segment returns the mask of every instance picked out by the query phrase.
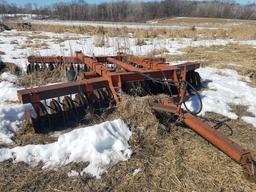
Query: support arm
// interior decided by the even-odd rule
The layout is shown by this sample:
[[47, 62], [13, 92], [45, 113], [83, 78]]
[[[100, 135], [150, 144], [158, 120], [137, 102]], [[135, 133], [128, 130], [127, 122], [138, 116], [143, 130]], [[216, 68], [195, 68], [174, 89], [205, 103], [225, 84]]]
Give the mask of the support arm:
[[[202, 121], [198, 118], [191, 114], [187, 112], [183, 113], [181, 113], [179, 117], [180, 121], [182, 122], [198, 134], [208, 141], [227, 155], [242, 166], [246, 171], [250, 175], [255, 175], [255, 170], [256, 168], [255, 163], [250, 152], [231, 140], [220, 132], [210, 126], [206, 123]], [[159, 104], [157, 105], [153, 105], [152, 108], [157, 111], [161, 111], [173, 113], [174, 115], [175, 105], [172, 105], [168, 106]]]

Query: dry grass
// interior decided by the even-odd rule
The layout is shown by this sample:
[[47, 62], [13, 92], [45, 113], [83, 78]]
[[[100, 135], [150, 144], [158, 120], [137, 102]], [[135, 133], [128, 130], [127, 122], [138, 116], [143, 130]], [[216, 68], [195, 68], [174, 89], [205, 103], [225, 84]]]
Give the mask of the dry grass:
[[52, 71], [46, 70], [41, 71], [32, 73], [28, 75], [26, 74], [23, 75], [19, 78], [17, 83], [20, 85], [28, 88], [29, 87], [46, 85], [48, 84], [60, 82], [65, 82], [66, 80], [66, 72], [64, 68], [64, 67], [62, 68], [57, 68]]
[[94, 46], [97, 47], [108, 47], [109, 45], [108, 41], [108, 37], [107, 37], [104, 35], [98, 35], [94, 37]]
[[159, 49], [154, 49], [147, 54], [147, 56], [152, 57], [162, 55], [170, 53], [168, 52], [170, 51], [166, 48], [157, 48]]
[[44, 35], [40, 34], [32, 34], [34, 35], [30, 35], [28, 38], [29, 40], [38, 39], [42, 40], [43, 39], [49, 39], [49, 36]]
[[16, 64], [7, 62], [1, 62], [0, 60], [0, 73], [8, 71], [9, 72], [14, 75], [19, 75], [21, 72], [21, 70]]
[[[128, 29], [126, 28], [113, 30], [112, 28], [97, 27], [89, 26], [73, 26], [55, 25], [44, 25], [32, 24], [32, 28], [31, 31], [35, 32], [39, 31], [61, 33], [70, 32], [75, 33], [82, 34], [86, 33], [90, 35], [101, 35], [114, 36], [118, 36], [127, 35], [128, 33]], [[21, 30], [23, 29], [17, 29], [17, 25], [15, 22], [11, 22], [7, 24], [10, 26], [11, 26], [16, 29]]]
[[18, 41], [16, 40], [14, 40], [9, 43], [12, 44], [18, 45]]
[[198, 30], [195, 26], [191, 26], [193, 27], [187, 29], [169, 30], [160, 30], [158, 34], [159, 37], [176, 38], [191, 38], [195, 40], [204, 40], [225, 39], [246, 40], [255, 40], [256, 38], [256, 24], [255, 26], [247, 25], [244, 25], [240, 26], [232, 27], [225, 29], [202, 29]]
[[59, 44], [60, 44], [66, 41], [71, 40], [81, 40], [81, 37], [77, 36], [69, 36], [71, 35], [63, 37], [58, 37], [54, 38], [54, 43]]
[[[134, 153], [128, 161], [120, 163], [108, 170], [108, 173], [99, 180], [94, 179], [87, 175], [76, 177], [68, 177], [67, 173], [71, 170], [81, 171], [86, 165], [86, 163], [73, 163], [55, 171], [49, 170], [41, 170], [41, 165], [31, 168], [23, 163], [13, 164], [8, 161], [0, 164], [0, 190], [4, 192], [7, 191], [69, 191], [135, 191], [180, 191], [187, 192], [196, 191], [200, 192], [209, 191], [243, 191], [252, 192], [256, 190], [256, 186], [255, 181], [247, 179], [243, 173], [241, 167], [235, 163], [228, 157], [197, 135], [192, 131], [173, 124], [169, 115], [152, 112], [149, 102], [156, 99], [156, 97], [135, 97], [125, 96], [125, 98], [115, 112], [107, 116], [101, 121], [114, 119], [120, 117], [125, 120], [133, 132], [130, 142]], [[256, 152], [254, 147], [256, 143], [254, 136], [256, 131], [253, 127], [242, 122], [242, 121], [233, 120], [228, 123], [233, 127], [234, 133], [231, 138], [249, 148], [255, 156]], [[221, 115], [207, 114], [207, 117], [215, 119], [224, 119]], [[133, 176], [134, 170], [139, 168], [142, 170], [137, 175]], [[223, 127], [219, 130], [227, 135], [228, 131]]]
[[[130, 142], [134, 153], [128, 161], [122, 162], [108, 170], [108, 173], [98, 180], [85, 175], [78, 177], [68, 177], [67, 173], [71, 170], [80, 170], [87, 166], [83, 163], [73, 163], [55, 171], [49, 170], [41, 170], [42, 165], [32, 168], [22, 163], [14, 164], [8, 161], [0, 164], [0, 191], [42, 191], [46, 192], [59, 191], [135, 191], [175, 191], [188, 192], [195, 191], [199, 192], [212, 191], [246, 191], [251, 192], [256, 191], [256, 185], [255, 180], [249, 180], [243, 173], [241, 167], [224, 154], [215, 148], [191, 130], [174, 124], [170, 115], [153, 112], [149, 103], [164, 96], [133, 97], [124, 95], [122, 102], [112, 114], [106, 114], [101, 118], [94, 121], [96, 123], [117, 118], [124, 119], [133, 132]], [[240, 74], [253, 76], [256, 80], [255, 62], [256, 58], [256, 49], [251, 46], [230, 44], [226, 46], [220, 46], [189, 48], [184, 49], [184, 55], [167, 56], [169, 60], [203, 60], [202, 65], [223, 68], [229, 68], [237, 70]], [[239, 27], [232, 32], [231, 29], [223, 30], [199, 30], [195, 27], [183, 30], [158, 30], [157, 34], [155, 30], [142, 30], [120, 29], [116, 30], [101, 28], [87, 27], [39, 26], [32, 25], [33, 30], [60, 32], [67, 30], [71, 32], [96, 34], [100, 36], [127, 36], [131, 31], [136, 38], [161, 37], [171, 37], [175, 38], [186, 37], [194, 38], [194, 40], [207, 38], [211, 39], [218, 38], [230, 38], [253, 39], [254, 27], [248, 27], [248, 31], [242, 31]], [[227, 122], [233, 129], [232, 139], [251, 151], [256, 156], [256, 140], [255, 136], [256, 132], [255, 128], [239, 119]], [[61, 77], [65, 77], [65, 70], [61, 69], [52, 72], [46, 71], [22, 76], [19, 82], [22, 86], [29, 87], [64, 81]], [[15, 139], [16, 145], [22, 145], [30, 143], [44, 143], [56, 141], [49, 135], [36, 135], [30, 129], [17, 133]], [[244, 107], [232, 106], [233, 111], [240, 115], [249, 115]], [[207, 118], [223, 120], [225, 117], [211, 113], [206, 113]], [[162, 55], [166, 53], [165, 49], [152, 51], [151, 55]], [[223, 126], [220, 131], [227, 135], [230, 131]], [[139, 168], [143, 170], [135, 176], [132, 174], [134, 170]]]
[[238, 105], [231, 104], [230, 107], [231, 107], [231, 111], [238, 115], [239, 118], [245, 116], [246, 116], [255, 117], [253, 116], [255, 115], [248, 111], [249, 106], [248, 108], [248, 106]]
[[232, 19], [214, 18], [209, 18], [191, 17], [184, 17], [180, 18], [175, 17], [171, 18], [167, 18], [156, 20], [159, 24], [168, 24], [175, 25], [190, 26], [197, 25], [202, 26], [215, 27], [220, 26], [224, 27], [225, 26], [238, 25], [242, 23], [255, 25], [256, 23], [255, 21], [251, 20], [244, 20]]
[[6, 25], [4, 23], [0, 22], [0, 32], [7, 30], [10, 30], [10, 28]]
[[[44, 25], [32, 24], [31, 31], [43, 31], [60, 33], [67, 32], [77, 33], [82, 34], [86, 33], [90, 35], [104, 35], [110, 37], [123, 36], [127, 37], [131, 35], [136, 38], [157, 38], [155, 37], [162, 38], [191, 38], [195, 40], [208, 39], [225, 39], [248, 40], [252, 40], [256, 39], [256, 25], [252, 25], [247, 22], [242, 23], [241, 25], [237, 25], [223, 28], [209, 29], [206, 28], [202, 29], [197, 29], [200, 22], [199, 23], [191, 25], [187, 28], [181, 29], [153, 29], [155, 28], [147, 29], [134, 29], [125, 27], [120, 29], [116, 29], [103, 27], [83, 26], [65, 26], [57, 25], [59, 26], [49, 25]], [[17, 24], [13, 23], [8, 24], [13, 28], [17, 28]], [[23, 30], [21, 29], [18, 28], [18, 30]]]
[[166, 32], [165, 30], [161, 30], [152, 28], [150, 29], [134, 29], [133, 32], [134, 37], [139, 38], [154, 38], [163, 36]]
[[17, 45], [17, 46], [14, 47], [17, 49], [25, 49], [29, 48], [38, 49], [48, 49], [49, 47], [47, 43], [45, 42], [34, 42], [29, 40], [25, 42], [25, 43]]
[[200, 47], [191, 47], [180, 50], [185, 53], [181, 55], [167, 55], [168, 60], [172, 61], [187, 60], [198, 60], [202, 61], [202, 66], [211, 66], [219, 68], [227, 68], [237, 70], [241, 75], [245, 75], [251, 77], [252, 79], [256, 79], [255, 60], [256, 62], [256, 49], [252, 46], [246, 45], [228, 44], [230, 45], [222, 46]]
[[139, 46], [146, 45], [146, 42], [144, 38], [137, 38], [135, 42], [135, 45]]

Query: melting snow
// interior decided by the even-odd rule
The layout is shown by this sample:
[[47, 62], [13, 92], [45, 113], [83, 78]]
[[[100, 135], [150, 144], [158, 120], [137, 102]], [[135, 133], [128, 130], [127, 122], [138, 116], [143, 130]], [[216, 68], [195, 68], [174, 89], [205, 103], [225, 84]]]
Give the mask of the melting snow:
[[5, 72], [0, 75], [0, 79], [3, 80], [13, 83], [15, 83], [17, 80], [17, 76], [12, 74], [9, 72]]
[[[85, 55], [114, 55], [118, 52], [125, 52], [128, 54], [141, 55], [145, 55], [155, 50], [165, 50], [167, 54], [182, 54], [181, 49], [189, 47], [207, 46], [208, 47], [214, 45], [226, 45], [231, 43], [240, 44], [256, 45], [256, 40], [244, 41], [238, 41], [230, 39], [202, 40], [194, 41], [188, 38], [178, 39], [169, 38], [165, 39], [157, 38], [145, 38], [146, 45], [136, 45], [136, 38], [131, 37], [110, 37], [106, 38], [106, 46], [102, 47], [95, 47], [95, 36], [91, 36], [87, 34], [63, 33], [39, 32], [20, 32], [13, 30], [11, 31], [5, 31], [0, 34], [0, 50], [6, 53], [5, 55], [1, 55], [1, 59], [6, 62], [12, 62], [18, 64], [25, 72], [27, 61], [27, 57], [30, 55], [39, 55], [43, 56], [50, 55], [59, 55], [68, 56], [72, 54], [76, 51], [82, 50]], [[39, 45], [43, 44], [45, 45], [42, 49]]]
[[137, 170], [136, 168], [133, 172], [133, 176], [136, 176], [139, 172], [143, 171], [139, 168]]
[[[29, 145], [21, 147], [17, 147], [10, 149], [4, 148], [0, 150], [0, 162], [9, 159], [13, 159], [14, 162], [24, 162], [35, 166], [40, 162], [44, 163], [43, 168], [55, 168], [66, 165], [72, 162], [89, 162], [89, 164], [82, 172], [88, 173], [99, 178], [101, 174], [107, 171], [107, 169], [120, 161], [126, 161], [130, 157], [132, 152], [129, 148], [128, 141], [131, 135], [131, 132], [126, 124], [120, 119], [119, 119], [109, 122], [109, 121], [89, 127], [74, 130], [59, 137], [57, 142], [51, 144], [41, 145]], [[73, 171], [70, 175], [74, 175]]]
[[[16, 92], [19, 87], [17, 86], [13, 83], [6, 81], [1, 81], [0, 84], [0, 136], [0, 144], [6, 143], [8, 144], [12, 143], [11, 137], [12, 137], [21, 123], [22, 121], [24, 112], [26, 107], [28, 107], [17, 103], [18, 99], [17, 98], [17, 94]], [[3, 73], [1, 77], [4, 76]]]
[[[253, 115], [251, 116], [247, 116], [239, 117], [244, 121], [256, 127], [256, 103], [254, 102], [256, 94], [256, 88], [252, 88], [248, 83], [249, 82], [249, 78], [241, 76], [235, 71], [227, 69], [204, 68], [200, 68], [198, 71], [203, 79], [207, 81], [207, 88], [202, 93], [203, 109], [200, 115], [204, 115], [206, 111], [207, 112], [214, 112], [228, 117], [233, 119], [237, 119], [238, 115], [231, 110], [230, 104], [246, 106], [248, 107], [248, 111]], [[19, 87], [12, 82], [15, 81], [15, 76], [12, 76], [7, 73], [3, 73], [0, 77], [3, 81], [0, 81], [0, 90], [1, 88], [0, 97], [0, 144], [7, 143], [12, 143], [11, 138], [17, 130], [23, 119], [24, 110], [32, 107], [29, 105], [25, 106], [18, 103], [16, 92]], [[193, 96], [189, 103], [188, 101], [189, 108], [197, 108], [196, 98]], [[57, 137], [60, 135], [56, 135]]]
[[[89, 173], [98, 178], [111, 166], [118, 162], [127, 160], [131, 154], [128, 143], [131, 133], [128, 127], [122, 120], [119, 119], [111, 122], [107, 122], [97, 125], [85, 128], [78, 129], [62, 135], [55, 133], [58, 138], [57, 142], [45, 145], [29, 145], [10, 149], [4, 148], [0, 149], [0, 162], [11, 158], [15, 162], [22, 161], [36, 166], [39, 162], [43, 162], [45, 168], [56, 168], [67, 164], [71, 162], [89, 162], [89, 166], [84, 169], [81, 174], [84, 172]], [[24, 70], [26, 66], [26, 57], [32, 54], [47, 55], [54, 53], [57, 55], [69, 55], [77, 50], [81, 50], [88, 55], [112, 55], [119, 51], [120, 47], [128, 47], [127, 54], [144, 55], [155, 49], [166, 48], [170, 54], [177, 54], [181, 53], [179, 50], [190, 46], [195, 47], [200, 46], [223, 45], [232, 43], [256, 45], [256, 41], [212, 40], [208, 40], [194, 41], [190, 39], [175, 40], [169, 39], [146, 39], [146, 45], [140, 46], [136, 45], [136, 39], [129, 37], [122, 38], [118, 37], [114, 37], [108, 38], [108, 46], [104, 47], [94, 47], [94, 36], [71, 34], [67, 33], [59, 34], [54, 33], [38, 32], [36, 35], [49, 37], [40, 40], [41, 43], [46, 43], [49, 48], [42, 49], [38, 49], [30, 47], [25, 48], [21, 45], [26, 45], [26, 41], [30, 40], [34, 43], [40, 39], [31, 38], [33, 34], [32, 32], [18, 32], [14, 30], [0, 33], [0, 49], [7, 54], [0, 56], [3, 61], [13, 62], [17, 64]], [[207, 89], [202, 91], [203, 110], [200, 115], [204, 115], [206, 111], [218, 113], [233, 119], [239, 118], [237, 114], [231, 110], [230, 104], [247, 106], [252, 116], [244, 116], [240, 118], [256, 127], [256, 102], [255, 104], [256, 89], [248, 85], [249, 79], [238, 75], [235, 71], [226, 69], [204, 68], [197, 70], [203, 79], [207, 81]], [[23, 119], [24, 110], [29, 106], [25, 106], [18, 103], [16, 92], [19, 87], [15, 83], [16, 77], [7, 73], [2, 73], [0, 77], [0, 144], [5, 143], [12, 143], [11, 138], [17, 130]], [[195, 97], [188, 103], [191, 108], [196, 106]], [[72, 176], [78, 175], [76, 171], [72, 171], [67, 175]], [[76, 37], [76, 40], [65, 40], [67, 37]], [[56, 41], [60, 39], [64, 39], [60, 44]], [[134, 171], [135, 176], [139, 171], [139, 169]]]
[[68, 176], [71, 177], [75, 177], [79, 176], [79, 172], [72, 170], [69, 172], [68, 171]]
[[29, 21], [33, 24], [48, 25], [55, 25], [74, 26], [91, 26], [96, 27], [115, 28], [123, 28], [142, 29], [177, 29], [190, 28], [185, 26], [172, 25], [168, 25], [158, 24], [157, 22], [145, 23], [135, 23], [109, 22], [105, 22], [85, 21], [71, 21], [73, 22], [62, 20], [33, 20]]
[[[227, 69], [222, 69], [210, 68], [209, 67], [205, 68], [197, 69], [203, 80], [207, 82], [207, 89], [202, 92], [203, 109], [200, 115], [204, 115], [206, 111], [207, 112], [214, 112], [228, 117], [232, 119], [237, 119], [238, 117], [236, 113], [231, 110], [230, 104], [246, 106], [248, 107], [248, 111], [254, 115], [252, 117], [246, 116], [240, 117], [245, 121], [251, 124], [256, 127], [256, 105], [255, 101], [256, 93], [256, 88], [252, 88], [249, 84], [248, 86], [249, 78], [245, 77], [239, 75], [236, 71]], [[193, 97], [188, 103], [190, 109], [197, 108], [197, 98]]]

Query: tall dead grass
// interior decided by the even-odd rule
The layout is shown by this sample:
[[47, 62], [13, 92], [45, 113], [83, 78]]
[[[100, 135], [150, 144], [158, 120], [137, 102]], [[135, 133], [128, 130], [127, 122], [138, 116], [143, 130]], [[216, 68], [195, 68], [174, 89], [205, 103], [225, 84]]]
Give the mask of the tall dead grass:
[[56, 68], [52, 71], [46, 69], [41, 71], [35, 72], [31, 74], [24, 74], [19, 78], [17, 83], [22, 86], [27, 88], [29, 87], [40, 86], [50, 84], [52, 83], [63, 82], [67, 81], [66, 76], [66, 71], [64, 67], [59, 67], [57, 68]]
[[256, 23], [254, 20], [246, 20], [232, 19], [216, 18], [212, 18], [204, 17], [206, 18], [200, 17], [173, 17], [171, 18], [165, 18], [156, 20], [158, 24], [169, 24], [173, 25], [190, 26], [197, 25], [195, 26], [212, 27], [228, 27], [236, 25], [246, 24], [255, 25]]
[[21, 70], [16, 64], [8, 62], [1, 62], [0, 60], [0, 73], [5, 72], [9, 72], [14, 75], [19, 75], [21, 74]]
[[97, 47], [109, 47], [108, 37], [104, 35], [96, 35], [94, 38], [94, 45]]
[[189, 60], [201, 60], [203, 66], [211, 66], [221, 68], [227, 68], [236, 70], [239, 74], [251, 77], [255, 82], [256, 78], [255, 62], [256, 60], [256, 49], [252, 46], [248, 45], [228, 44], [229, 45], [221, 46], [199, 47], [191, 47], [180, 50], [185, 53], [181, 55], [166, 55], [167, 59], [172, 61]]
[[[32, 168], [23, 163], [14, 164], [9, 161], [0, 164], [0, 190], [4, 192], [9, 191], [72, 191], [80, 192], [85, 191], [126, 191], [130, 192], [137, 191], [178, 191], [189, 192], [194, 191], [203, 192], [208, 191], [212, 192], [219, 191], [245, 191], [252, 192], [256, 190], [256, 183], [246, 178], [243, 173], [241, 167], [228, 157], [192, 131], [174, 123], [170, 114], [160, 113], [153, 112], [150, 106], [150, 102], [166, 96], [162, 95], [158, 96], [133, 97], [124, 95], [122, 102], [118, 107], [115, 112], [105, 117], [102, 121], [120, 118], [124, 119], [133, 132], [129, 142], [132, 147], [133, 153], [132, 157], [127, 161], [121, 162], [109, 169], [107, 174], [103, 175], [101, 179], [95, 179], [86, 174], [76, 177], [68, 177], [67, 173], [72, 170], [81, 171], [89, 164], [85, 163], [72, 163], [55, 171], [51, 170], [41, 170], [41, 165]], [[237, 120], [231, 120], [231, 125], [234, 129], [234, 134], [231, 138], [243, 145], [249, 146], [253, 153], [256, 154], [253, 137], [256, 132], [251, 126]], [[218, 119], [223, 117], [212, 114], [207, 114], [207, 117]], [[52, 140], [45, 138], [39, 141], [42, 142]], [[133, 173], [137, 169], [141, 170], [136, 174]], [[15, 180], [12, 175], [16, 175]]]
[[154, 49], [147, 53], [147, 56], [150, 57], [161, 56], [169, 53], [169, 50], [166, 48], [157, 48], [155, 49]]
[[135, 45], [139, 46], [146, 45], [146, 43], [145, 38], [141, 37], [143, 38], [136, 38]]
[[[134, 29], [125, 27], [121, 28], [94, 27], [92, 26], [75, 26], [53, 25], [44, 25], [32, 24], [31, 31], [42, 31], [60, 33], [68, 32], [84, 34], [85, 33], [92, 35], [104, 35], [109, 37], [124, 36], [128, 37], [132, 35], [135, 38], [141, 39], [144, 38], [191, 38], [195, 40], [212, 39], [212, 40], [217, 39], [225, 39], [248, 40], [256, 40], [256, 25], [251, 25], [246, 23], [234, 26], [230, 26], [225, 28], [217, 28], [209, 29], [205, 28], [201, 29], [198, 29], [197, 25], [193, 25], [189, 27], [185, 28], [169, 29], [157, 29], [153, 28], [147, 29]], [[17, 24], [13, 23], [8, 24], [13, 28], [17, 28]]]

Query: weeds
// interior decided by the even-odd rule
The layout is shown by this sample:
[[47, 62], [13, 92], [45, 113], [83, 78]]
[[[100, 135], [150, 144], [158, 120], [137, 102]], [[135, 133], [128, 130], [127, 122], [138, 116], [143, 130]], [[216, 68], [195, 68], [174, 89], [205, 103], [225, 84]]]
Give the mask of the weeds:
[[27, 74], [22, 75], [18, 80], [18, 84], [24, 87], [29, 87], [46, 85], [47, 84], [61, 82], [65, 82], [66, 80], [66, 72], [64, 68], [65, 67], [60, 67], [58, 68], [57, 68], [52, 71], [46, 70], [35, 72], [31, 74], [27, 75]]
[[166, 55], [167, 59], [172, 61], [187, 60], [201, 60], [202, 66], [209, 66], [221, 68], [227, 68], [236, 70], [239, 74], [251, 77], [255, 82], [256, 72], [255, 68], [256, 54], [256, 49], [249, 45], [227, 44], [229, 45], [222, 46], [200, 47], [190, 47], [180, 50], [185, 53], [181, 55]]
[[[125, 95], [123, 100], [114, 113], [107, 115], [100, 121], [112, 120], [116, 118], [120, 118], [124, 119], [131, 129], [133, 134], [130, 140], [130, 144], [133, 150], [133, 156], [127, 161], [121, 162], [109, 169], [107, 174], [103, 175], [101, 179], [92, 178], [87, 175], [81, 175], [78, 177], [68, 177], [68, 173], [72, 170], [81, 171], [89, 164], [85, 163], [72, 163], [55, 171], [53, 170], [41, 170], [41, 166], [34, 167], [32, 168], [23, 163], [14, 164], [11, 162], [5, 162], [0, 165], [1, 176], [0, 189], [2, 191], [51, 191], [74, 191], [78, 192], [87, 191], [158, 191], [197, 191], [244, 191], [255, 191], [256, 187], [255, 183], [246, 180], [242, 172], [242, 168], [217, 149], [210, 145], [203, 139], [190, 130], [175, 125], [171, 119], [170, 114], [161, 113], [159, 114], [152, 111], [149, 103], [164, 96], [164, 95], [159, 96], [133, 97]], [[255, 129], [237, 120], [232, 120], [229, 125], [236, 129], [232, 139], [243, 142], [251, 147], [254, 154], [256, 152], [254, 148], [255, 142], [253, 138], [255, 134]], [[167, 127], [171, 130], [163, 134], [159, 132], [159, 128], [163, 126]], [[207, 114], [208, 118], [220, 119], [221, 115]], [[43, 138], [35, 137], [31, 134], [30, 137], [42, 142]], [[139, 168], [141, 170], [137, 175], [133, 175], [134, 170]], [[44, 140], [51, 141], [50, 139], [44, 138]], [[23, 139], [28, 137], [23, 135]], [[45, 135], [45, 137], [50, 137], [50, 135]], [[12, 175], [16, 175], [15, 180]], [[244, 132], [246, 127], [247, 133]]]
[[137, 38], [135, 44], [135, 45], [139, 46], [146, 45], [146, 42], [144, 38]]
[[[59, 33], [69, 32], [82, 34], [86, 33], [90, 35], [102, 35], [110, 37], [115, 37], [117, 36], [122, 37], [126, 36], [127, 37], [131, 35], [135, 38], [187, 38], [191, 38], [195, 40], [214, 39], [224, 39], [247, 40], [256, 40], [256, 25], [252, 25], [247, 22], [243, 24], [239, 25], [228, 25], [228, 27], [225, 26], [225, 22], [222, 22], [223, 27], [218, 27], [210, 29], [205, 27], [206, 28], [197, 29], [200, 24], [190, 24], [184, 28], [170, 29], [157, 29], [153, 28], [147, 29], [136, 29], [124, 27], [122, 28], [92, 27], [94, 26], [80, 26], [44, 25], [32, 24], [31, 31], [43, 31]], [[17, 24], [13, 23], [8, 23], [13, 28], [17, 28]]]
[[166, 48], [160, 48], [158, 49], [154, 49], [147, 54], [147, 56], [151, 57], [165, 54], [169, 53], [168, 49]]
[[7, 62], [1, 62], [0, 60], [0, 73], [5, 72], [9, 72], [14, 75], [20, 75], [21, 71], [21, 70], [16, 64]]
[[103, 35], [98, 35], [94, 37], [94, 43], [95, 47], [108, 47], [109, 46], [108, 42], [108, 38]]

